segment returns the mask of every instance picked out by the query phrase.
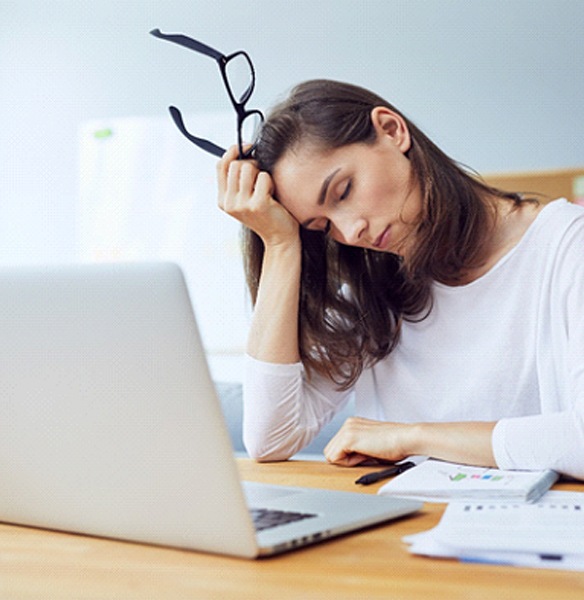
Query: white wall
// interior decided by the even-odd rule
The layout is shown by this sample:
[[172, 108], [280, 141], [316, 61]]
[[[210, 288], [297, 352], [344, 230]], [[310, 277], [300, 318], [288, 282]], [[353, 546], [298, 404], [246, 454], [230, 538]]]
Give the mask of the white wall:
[[168, 104], [175, 103], [187, 112], [229, 109], [214, 61], [148, 36], [150, 28], [187, 33], [227, 53], [245, 47], [256, 63], [258, 83], [252, 104], [264, 109], [295, 82], [314, 77], [338, 78], [370, 87], [401, 108], [455, 158], [483, 172], [584, 165], [584, 116], [581, 108], [584, 95], [584, 2], [580, 0], [245, 0], [0, 0], [0, 263], [70, 260], [76, 253], [76, 208], [78, 192], [78, 130], [86, 120], [130, 116], [164, 116]]
[[[168, 260], [178, 263], [183, 269], [206, 348], [209, 353], [234, 355], [242, 353], [247, 336], [250, 303], [246, 292], [240, 253], [240, 227], [236, 220], [228, 218], [216, 207], [215, 158], [201, 151], [193, 161], [193, 146], [179, 134], [168, 115], [157, 116], [109, 118], [87, 121], [80, 131], [80, 185], [77, 207], [78, 258], [84, 262], [151, 260]], [[225, 147], [229, 144], [233, 131], [234, 116], [232, 110], [215, 113], [186, 114], [185, 119], [192, 131]]]

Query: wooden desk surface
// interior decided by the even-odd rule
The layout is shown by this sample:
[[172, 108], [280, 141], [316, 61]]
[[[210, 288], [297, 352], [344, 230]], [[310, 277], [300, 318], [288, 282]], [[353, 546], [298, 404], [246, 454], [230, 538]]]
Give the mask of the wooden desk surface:
[[[378, 598], [434, 600], [479, 599], [498, 600], [516, 598], [567, 600], [584, 598], [584, 572], [549, 571], [493, 566], [460, 564], [456, 561], [431, 559], [409, 555], [401, 539], [404, 535], [429, 529], [439, 521], [444, 506], [427, 504], [418, 515], [273, 558], [251, 561], [0, 524], [0, 598], [14, 600], [27, 598], [91, 599], [231, 599], [364, 599]], [[260, 464], [242, 458], [239, 463], [243, 479], [291, 485], [301, 485], [355, 491], [354, 480], [372, 468], [346, 469], [316, 462], [291, 461], [286, 463]], [[584, 485], [564, 485], [557, 488], [584, 490]], [[375, 493], [380, 484], [358, 490]]]

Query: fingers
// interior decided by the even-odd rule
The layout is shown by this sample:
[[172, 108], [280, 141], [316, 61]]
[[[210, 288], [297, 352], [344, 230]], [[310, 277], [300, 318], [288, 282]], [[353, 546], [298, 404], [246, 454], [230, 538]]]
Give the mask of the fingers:
[[347, 466], [354, 466], [372, 458], [393, 462], [407, 456], [401, 441], [408, 425], [376, 421], [357, 417], [350, 417], [343, 425], [339, 431], [331, 440], [324, 450], [325, 459], [332, 463]]
[[363, 463], [371, 460], [371, 457], [369, 456], [354, 452], [347, 453], [343, 453], [337, 454], [333, 454], [327, 455], [325, 452], [325, 457], [328, 462], [341, 466], [348, 467], [352, 467], [357, 466]]
[[238, 154], [237, 146], [232, 146], [227, 150], [223, 156], [217, 163], [216, 170], [217, 168], [217, 175], [219, 198], [221, 204], [221, 198], [225, 195], [227, 188], [227, 181], [230, 164], [235, 160], [237, 160]]
[[272, 196], [273, 192], [273, 181], [271, 177], [268, 173], [262, 171], [258, 173], [257, 178], [255, 184], [255, 191], [258, 195], [263, 196]]
[[239, 189], [247, 194], [253, 193], [256, 186], [256, 181], [260, 173], [256, 166], [249, 161], [238, 161], [239, 165]]
[[[251, 160], [239, 160], [239, 156], [237, 146], [231, 146], [226, 152], [217, 165], [218, 189], [218, 203], [221, 209], [226, 210], [228, 204], [232, 205], [235, 200], [247, 200], [254, 194], [256, 181], [260, 172], [255, 162]], [[267, 177], [270, 183], [263, 185], [263, 189], [269, 192], [271, 189], [271, 179], [267, 173], [263, 173], [262, 180]]]
[[331, 463], [346, 466], [354, 466], [364, 460], [358, 460], [363, 455], [353, 450], [353, 446], [357, 441], [353, 433], [352, 418], [346, 421], [338, 432], [329, 442], [326, 446], [323, 452], [326, 460]]
[[217, 165], [218, 189], [218, 202], [219, 208], [242, 223], [260, 236], [266, 246], [278, 246], [283, 243], [297, 245], [299, 238], [299, 225], [292, 215], [278, 202], [272, 196], [274, 189], [273, 181], [269, 173], [260, 171], [256, 162], [252, 160], [239, 160], [237, 147], [231, 147], [224, 155]]

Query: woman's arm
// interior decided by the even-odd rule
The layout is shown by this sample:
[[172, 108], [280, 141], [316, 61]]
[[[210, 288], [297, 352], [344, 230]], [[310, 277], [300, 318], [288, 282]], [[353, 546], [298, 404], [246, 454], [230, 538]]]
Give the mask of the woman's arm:
[[302, 363], [290, 364], [277, 364], [259, 361], [248, 356], [246, 362], [244, 392], [243, 440], [249, 455], [256, 460], [265, 461], [285, 460], [305, 448], [318, 434], [325, 425], [347, 404], [352, 391], [339, 392], [331, 381], [316, 375], [307, 380]]
[[250, 356], [266, 362], [282, 364], [292, 364], [300, 361], [298, 341], [298, 313], [301, 261], [300, 241], [292, 243], [266, 247], [257, 297], [251, 326], [248, 339], [247, 351]]
[[[549, 254], [550, 274], [546, 284], [549, 294], [542, 302], [537, 347], [539, 390], [543, 410], [541, 414], [522, 417], [501, 419], [494, 430], [493, 446], [498, 465], [506, 469], [534, 469], [551, 468], [560, 473], [584, 480], [584, 260], [584, 213], [581, 208], [567, 204], [562, 212], [556, 211], [557, 221], [548, 224], [548, 229], [563, 232], [561, 238]], [[566, 228], [564, 215], [567, 211], [577, 216]]]
[[453, 462], [486, 466], [496, 466], [491, 439], [495, 423], [485, 422], [428, 423], [406, 424], [384, 422], [355, 417], [348, 419], [336, 435], [325, 448], [325, 457], [330, 462], [345, 466], [354, 466], [372, 458], [393, 462], [412, 455], [428, 456]]
[[219, 207], [251, 229], [262, 239], [264, 246], [263, 264], [247, 349], [250, 356], [265, 362], [291, 364], [299, 361], [298, 338], [298, 312], [301, 260], [301, 247], [298, 222], [272, 197], [273, 183], [269, 173], [259, 171], [253, 160], [237, 160], [238, 147], [231, 147], [217, 165], [219, 197]]
[[298, 333], [298, 314], [301, 265], [301, 247], [298, 222], [273, 197], [273, 183], [269, 174], [259, 171], [255, 162], [237, 160], [237, 146], [227, 151], [217, 167], [219, 198], [219, 207], [254, 231], [263, 240], [264, 256], [258, 291], [248, 340], [244, 390], [244, 419], [243, 430], [244, 442], [250, 455], [257, 460], [284, 460], [307, 445], [346, 402], [347, 394], [340, 394], [331, 383], [318, 380], [307, 381], [300, 361]]

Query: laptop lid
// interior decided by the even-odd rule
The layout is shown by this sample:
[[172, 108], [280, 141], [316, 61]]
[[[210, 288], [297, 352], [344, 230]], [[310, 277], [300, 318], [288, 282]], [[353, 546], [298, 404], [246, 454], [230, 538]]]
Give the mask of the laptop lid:
[[208, 369], [182, 273], [176, 265], [162, 263], [33, 267], [0, 270], [0, 494], [0, 521], [245, 556], [254, 556], [258, 553], [255, 533], [246, 508], [231, 445]]

